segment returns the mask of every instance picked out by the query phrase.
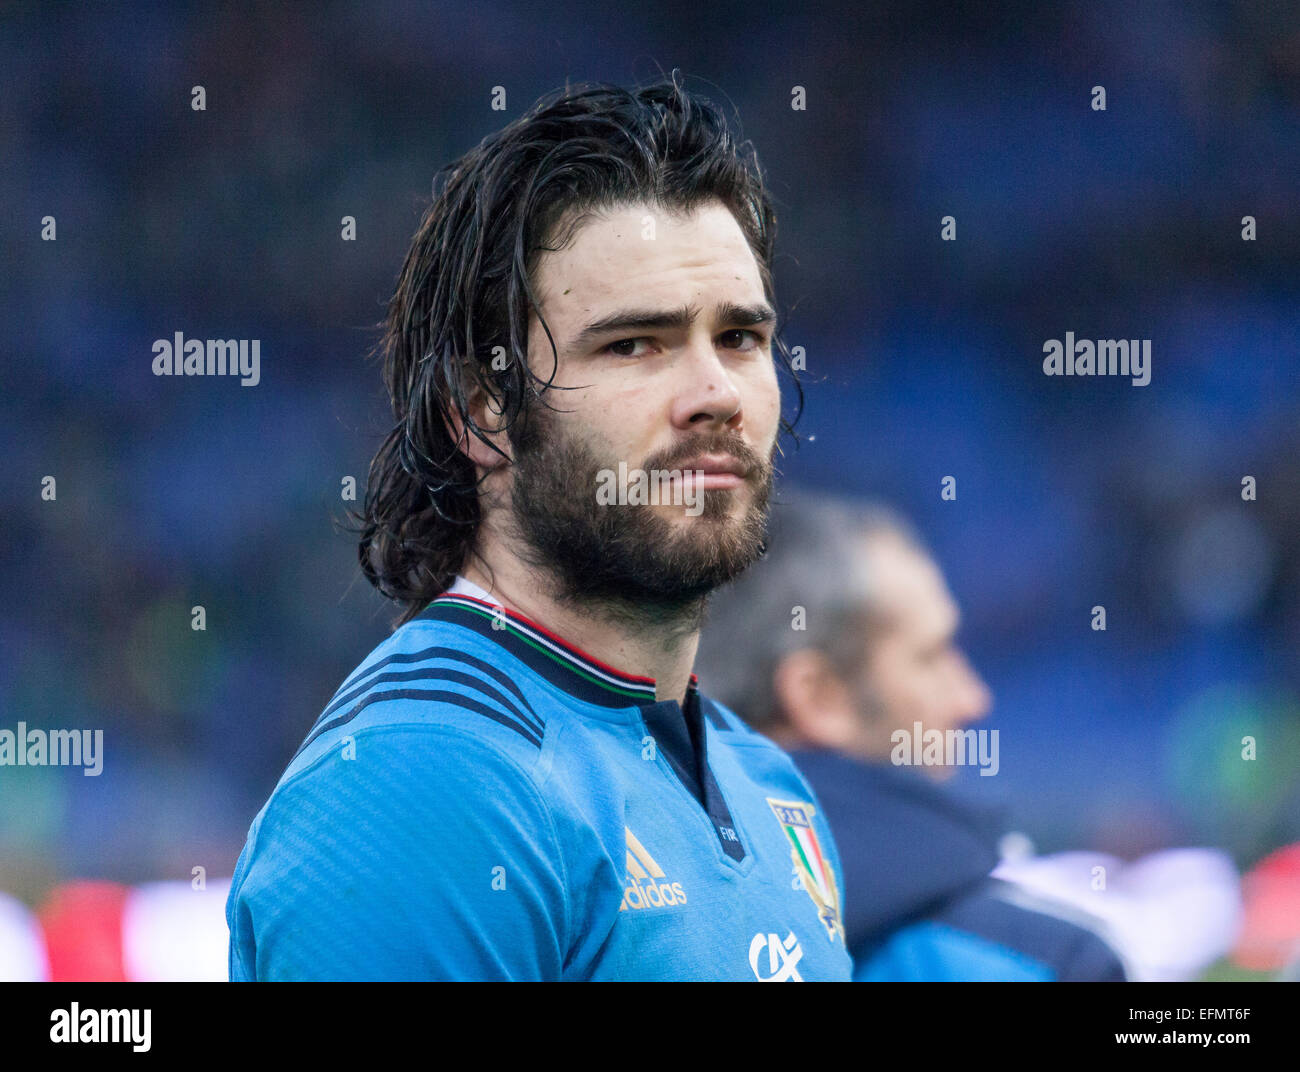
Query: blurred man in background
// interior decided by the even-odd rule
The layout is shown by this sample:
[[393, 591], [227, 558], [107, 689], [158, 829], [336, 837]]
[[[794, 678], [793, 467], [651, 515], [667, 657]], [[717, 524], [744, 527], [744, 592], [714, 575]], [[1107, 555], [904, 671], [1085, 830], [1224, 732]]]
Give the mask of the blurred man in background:
[[998, 821], [957, 800], [937, 783], [951, 775], [952, 748], [939, 752], [939, 742], [970, 743], [963, 755], [987, 774], [997, 771], [996, 737], [966, 730], [990, 710], [991, 693], [955, 643], [960, 614], [937, 566], [905, 522], [881, 507], [858, 507], [827, 499], [798, 498], [772, 508], [766, 557], [713, 598], [695, 666], [717, 699], [789, 750], [821, 801], [840, 848], [845, 871], [845, 927], [856, 980], [1125, 980], [1119, 956], [1093, 931], [1098, 921], [989, 876], [999, 859]]

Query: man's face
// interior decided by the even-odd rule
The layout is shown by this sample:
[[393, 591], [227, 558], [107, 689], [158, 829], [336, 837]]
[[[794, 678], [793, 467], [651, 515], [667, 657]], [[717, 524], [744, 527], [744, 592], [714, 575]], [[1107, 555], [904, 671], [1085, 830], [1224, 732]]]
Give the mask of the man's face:
[[877, 733], [902, 728], [911, 731], [914, 722], [921, 721], [924, 731], [958, 729], [987, 715], [991, 703], [990, 692], [954, 642], [960, 615], [937, 566], [929, 558], [892, 535], [872, 538], [864, 546], [877, 587], [876, 612], [879, 620], [872, 633], [860, 683]]
[[[679, 607], [698, 598], [754, 562], [761, 545], [779, 419], [780, 399], [770, 339], [774, 324], [755, 259], [735, 219], [721, 203], [710, 203], [683, 217], [644, 205], [626, 206], [583, 221], [566, 249], [541, 255], [534, 286], [558, 353], [558, 367], [537, 317], [530, 324], [529, 361], [535, 375], [554, 384], [543, 396], [553, 410], [533, 405], [515, 447], [511, 496], [514, 524], [537, 565], [550, 569], [568, 598]], [[620, 474], [620, 462], [626, 466], [629, 500], [637, 471], [645, 473], [652, 500], [643, 506], [609, 499]]]

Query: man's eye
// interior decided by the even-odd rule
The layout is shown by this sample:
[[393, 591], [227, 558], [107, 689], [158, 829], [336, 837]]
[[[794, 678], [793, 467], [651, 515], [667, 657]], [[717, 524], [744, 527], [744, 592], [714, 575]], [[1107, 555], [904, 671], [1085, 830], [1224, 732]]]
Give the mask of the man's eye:
[[603, 351], [621, 357], [632, 357], [643, 356], [644, 351], [636, 352], [627, 348], [634, 347], [638, 343], [648, 342], [648, 338], [630, 338], [617, 341], [606, 346]]
[[[765, 342], [765, 338], [758, 333], [747, 329], [734, 329], [724, 333], [720, 338], [723, 342], [725, 348], [732, 349], [749, 350], [761, 348]], [[727, 340], [742, 342], [745, 335], [751, 340], [750, 345], [740, 346], [732, 346], [727, 344]]]

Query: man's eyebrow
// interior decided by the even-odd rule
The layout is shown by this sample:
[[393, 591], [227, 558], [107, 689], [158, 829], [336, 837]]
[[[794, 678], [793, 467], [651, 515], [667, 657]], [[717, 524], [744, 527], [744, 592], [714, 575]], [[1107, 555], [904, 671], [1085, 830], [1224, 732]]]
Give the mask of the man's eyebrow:
[[[698, 309], [688, 306], [675, 310], [630, 309], [617, 311], [588, 324], [576, 335], [571, 344], [573, 349], [580, 349], [600, 338], [616, 332], [655, 330], [680, 330], [689, 326], [698, 316]], [[775, 310], [765, 302], [751, 305], [725, 302], [714, 308], [717, 322], [738, 327], [749, 327], [772, 323], [777, 319]]]

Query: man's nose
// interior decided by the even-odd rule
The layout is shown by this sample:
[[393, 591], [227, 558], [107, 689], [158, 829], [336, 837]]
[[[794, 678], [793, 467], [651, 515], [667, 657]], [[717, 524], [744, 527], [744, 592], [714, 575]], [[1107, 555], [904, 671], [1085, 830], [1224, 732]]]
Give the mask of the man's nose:
[[681, 429], [694, 428], [703, 423], [712, 423], [718, 426], [739, 426], [741, 410], [740, 392], [719, 355], [711, 339], [702, 337], [691, 341], [687, 349], [682, 369], [681, 388], [673, 404], [672, 422]]
[[958, 714], [963, 722], [972, 722], [984, 718], [992, 708], [992, 696], [991, 691], [963, 654], [959, 653], [957, 671], [957, 699]]

